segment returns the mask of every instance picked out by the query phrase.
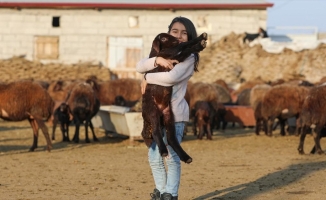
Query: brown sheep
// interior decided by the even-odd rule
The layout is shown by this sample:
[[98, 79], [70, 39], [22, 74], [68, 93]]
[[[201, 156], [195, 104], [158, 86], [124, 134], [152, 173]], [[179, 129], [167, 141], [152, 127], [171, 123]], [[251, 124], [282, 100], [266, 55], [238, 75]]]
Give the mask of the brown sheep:
[[235, 96], [236, 95], [239, 95], [243, 90], [251, 88], [258, 84], [264, 84], [264, 80], [263, 82], [260, 78], [255, 79], [257, 80], [246, 81], [242, 83], [241, 84], [238, 89], [234, 91]]
[[219, 101], [219, 95], [218, 91], [214, 85], [209, 83], [199, 82], [195, 82], [197, 83], [193, 83], [191, 87], [188, 89], [190, 96], [190, 101], [189, 106], [193, 114], [193, 110], [197, 101], [206, 101], [211, 103], [215, 110], [217, 110], [217, 105]]
[[263, 127], [264, 131], [267, 132], [267, 121], [263, 119], [261, 111], [262, 103], [263, 98], [266, 92], [271, 89], [271, 86], [267, 84], [260, 84], [253, 87], [250, 92], [250, 106], [252, 107], [254, 111], [254, 115], [256, 122], [255, 131], [256, 135], [260, 135], [259, 134], [261, 127]]
[[311, 153], [315, 153], [315, 150], [319, 154], [324, 154], [321, 148], [320, 141], [321, 136], [325, 136], [320, 133], [324, 128], [326, 124], [326, 114], [325, 116], [326, 108], [325, 104], [326, 84], [321, 84], [323, 85], [317, 86], [312, 88], [306, 98], [303, 104], [301, 113], [300, 118], [300, 123], [302, 127], [301, 131], [300, 142], [298, 148], [299, 154], [305, 154], [303, 149], [305, 137], [309, 129], [312, 128], [313, 137], [315, 142], [315, 145], [311, 152]]
[[225, 88], [225, 87], [221, 85], [216, 83], [212, 83], [212, 84], [216, 89], [218, 92], [218, 102], [223, 103], [229, 104], [232, 103], [232, 99], [230, 93], [230, 91]]
[[[166, 135], [168, 143], [178, 155], [181, 160], [187, 163], [191, 163], [192, 159], [182, 148], [176, 138], [174, 122], [174, 117], [171, 106], [172, 86], [168, 87], [151, 84], [147, 84], [145, 92], [142, 99], [142, 113], [144, 125], [142, 132], [142, 136], [147, 146], [149, 147], [154, 139], [158, 146], [160, 154], [164, 157], [168, 155], [168, 152], [161, 133], [161, 116], [163, 119], [163, 123], [166, 129]], [[175, 37], [166, 33], [162, 33], [157, 35], [153, 41], [151, 51], [149, 57], [162, 57], [168, 59], [173, 59], [182, 62], [193, 53], [201, 51], [206, 47], [207, 34], [205, 33], [194, 39], [187, 42], [183, 42], [179, 44], [179, 40]], [[150, 73], [169, 71], [170, 70], [161, 66], [155, 68], [147, 73]]]
[[247, 106], [251, 105], [250, 104], [250, 94], [251, 88], [247, 88], [243, 90], [238, 94], [236, 102], [236, 105]]
[[47, 150], [50, 151], [52, 147], [51, 141], [49, 136], [48, 129], [45, 124], [43, 120], [47, 120], [51, 116], [54, 103], [50, 96], [45, 89], [43, 89], [41, 85], [32, 81], [17, 81], [12, 83], [4, 84], [0, 84], [0, 118], [10, 121], [21, 121], [27, 119], [30, 123], [33, 130], [33, 144], [30, 149], [30, 151], [34, 151], [38, 146], [38, 131], [40, 127], [45, 137], [47, 144]]
[[193, 131], [196, 136], [197, 134], [197, 127], [199, 131], [197, 138], [201, 140], [202, 139], [204, 134], [207, 133], [207, 139], [212, 140], [212, 129], [214, 125], [212, 124], [214, 123], [215, 111], [213, 107], [211, 106], [209, 102], [203, 101], [199, 101], [195, 103], [195, 115], [193, 125]]
[[218, 79], [215, 81], [213, 82], [220, 85], [228, 91], [229, 91], [230, 93], [231, 89], [226, 82], [222, 79]]
[[116, 104], [117, 96], [123, 97], [125, 105], [123, 106], [132, 107], [140, 100], [142, 95], [141, 92], [140, 80], [129, 78], [125, 78], [123, 79], [112, 80], [101, 82], [99, 82], [93, 79], [88, 79], [88, 81], [93, 81], [97, 90], [96, 89], [96, 94], [102, 106], [103, 105], [112, 105]]
[[58, 80], [50, 83], [48, 88], [47, 90], [50, 95], [54, 101], [64, 102], [66, 98], [68, 93], [77, 82], [78, 81], [66, 81]]
[[94, 132], [94, 128], [92, 124], [91, 120], [96, 114], [99, 110], [100, 106], [100, 102], [96, 97], [96, 95], [92, 85], [86, 82], [80, 82], [75, 85], [69, 93], [66, 101], [69, 106], [74, 122], [76, 127], [75, 132], [73, 139], [74, 142], [77, 143], [79, 142], [79, 129], [80, 125], [85, 121], [85, 143], [89, 143], [90, 141], [88, 137], [88, 126], [90, 126], [93, 136], [93, 141], [98, 141], [98, 140]]
[[262, 105], [262, 115], [265, 120], [267, 120], [267, 135], [272, 136], [272, 127], [275, 119], [278, 118], [281, 126], [281, 135], [285, 135], [285, 121], [287, 118], [294, 117], [298, 118], [300, 114], [304, 100], [309, 92], [309, 88], [307, 87], [288, 84], [280, 84], [282, 85], [277, 85], [273, 87], [268, 91], [266, 93], [263, 98]]

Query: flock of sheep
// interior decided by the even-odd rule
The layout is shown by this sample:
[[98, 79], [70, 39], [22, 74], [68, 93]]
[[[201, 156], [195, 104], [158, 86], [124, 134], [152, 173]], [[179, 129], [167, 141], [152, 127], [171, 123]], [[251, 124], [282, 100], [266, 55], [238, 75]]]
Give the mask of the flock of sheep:
[[[267, 83], [257, 80], [245, 82], [236, 90], [231, 90], [223, 80], [218, 80], [213, 83], [203, 83], [199, 82], [189, 85], [189, 92], [191, 97], [189, 98], [190, 106], [193, 110], [192, 115], [194, 118], [194, 134], [199, 128], [200, 132], [197, 138], [202, 139], [203, 134], [207, 133], [207, 138], [211, 139], [211, 131], [222, 121], [225, 114], [225, 105], [234, 105], [249, 106], [253, 109], [256, 122], [255, 132], [258, 136], [262, 130], [266, 135], [271, 136], [277, 125], [280, 125], [280, 134], [284, 136], [287, 133], [285, 127], [288, 126], [288, 130], [293, 127], [287, 123], [290, 118], [295, 119], [295, 135], [300, 135], [300, 141], [298, 149], [300, 154], [304, 154], [303, 147], [304, 141], [306, 134], [312, 132], [315, 141], [315, 145], [311, 153], [323, 154], [320, 144], [320, 139], [324, 134], [324, 126], [326, 123], [326, 116], [322, 113], [326, 112], [326, 99], [325, 95], [326, 89], [326, 85], [323, 79], [319, 82], [314, 84], [307, 81], [299, 80], [285, 81], [280, 79], [276, 81]], [[206, 102], [211, 106], [197, 106], [198, 102]], [[204, 123], [202, 119], [206, 119]]]
[[[320, 144], [320, 139], [323, 135], [326, 122], [325, 110], [326, 96], [326, 86], [323, 79], [318, 83], [313, 84], [306, 81], [286, 81], [282, 80], [266, 83], [260, 80], [243, 82], [237, 90], [231, 89], [223, 80], [219, 79], [212, 83], [197, 82], [193, 83], [189, 82], [188, 88], [185, 98], [190, 106], [194, 134], [201, 140], [206, 133], [208, 139], [212, 139], [212, 131], [219, 128], [221, 121], [225, 129], [227, 123], [224, 118], [226, 113], [225, 105], [234, 105], [251, 106], [254, 111], [256, 122], [255, 131], [258, 136], [262, 130], [266, 135], [271, 136], [277, 122], [280, 126], [280, 135], [286, 135], [287, 120], [294, 117], [296, 121], [296, 135], [300, 136], [300, 142], [298, 148], [299, 154], [304, 154], [303, 147], [306, 134], [312, 132], [316, 144], [310, 153], [323, 154]], [[117, 105], [131, 107], [131, 111], [141, 111], [142, 96], [140, 90], [140, 80], [134, 79], [121, 79], [105, 81], [101, 81], [94, 77], [90, 77], [86, 80], [42, 82], [30, 80], [21, 80], [9, 83], [0, 83], [0, 118], [10, 121], [17, 121], [28, 120], [33, 130], [34, 138], [30, 151], [34, 151], [38, 145], [38, 130], [41, 129], [46, 139], [48, 152], [52, 147], [51, 141], [45, 121], [51, 120], [53, 124], [52, 140], [55, 140], [55, 127], [59, 122], [64, 141], [70, 141], [69, 132], [69, 125], [72, 119], [76, 127], [72, 142], [79, 142], [79, 126], [85, 124], [85, 142], [90, 142], [88, 135], [88, 126], [90, 126], [93, 136], [93, 141], [97, 140], [91, 120], [99, 110], [100, 105]]]
[[63, 136], [63, 141], [70, 141], [69, 134], [69, 125], [73, 119], [76, 129], [72, 141], [78, 143], [79, 141], [79, 126], [85, 124], [85, 142], [90, 142], [88, 135], [88, 127], [90, 127], [93, 135], [93, 141], [97, 140], [91, 120], [99, 110], [102, 103], [107, 105], [116, 104], [126, 106], [133, 106], [141, 98], [140, 87], [140, 81], [135, 79], [121, 79], [109, 81], [99, 81], [94, 77], [90, 77], [86, 80], [62, 81], [55, 81], [48, 83], [43, 81], [21, 80], [8, 83], [0, 83], [0, 118], [10, 121], [17, 121], [28, 120], [33, 130], [34, 138], [30, 151], [34, 151], [38, 146], [38, 131], [41, 129], [46, 139], [47, 145], [47, 150], [51, 151], [52, 145], [45, 121], [53, 121], [53, 128], [52, 139], [55, 140], [55, 127], [59, 121], [61, 126], [60, 126]]

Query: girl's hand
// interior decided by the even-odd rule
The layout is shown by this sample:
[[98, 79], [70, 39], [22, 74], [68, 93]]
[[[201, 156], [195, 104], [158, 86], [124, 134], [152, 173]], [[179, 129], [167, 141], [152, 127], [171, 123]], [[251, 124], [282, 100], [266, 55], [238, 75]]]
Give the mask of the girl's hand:
[[144, 94], [146, 89], [147, 83], [145, 79], [143, 79], [141, 83], [141, 93]]
[[174, 65], [174, 64], [178, 64], [179, 62], [176, 60], [165, 59], [161, 57], [157, 57], [156, 60], [156, 64], [162, 66], [162, 67], [170, 69], [170, 70], [173, 69]]

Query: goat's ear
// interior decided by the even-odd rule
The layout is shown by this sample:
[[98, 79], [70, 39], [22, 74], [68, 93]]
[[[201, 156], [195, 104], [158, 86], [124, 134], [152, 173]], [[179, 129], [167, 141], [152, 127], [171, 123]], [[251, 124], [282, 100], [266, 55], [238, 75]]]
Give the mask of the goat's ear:
[[157, 56], [160, 50], [160, 41], [158, 37], [156, 37], [153, 42], [152, 45], [151, 51], [149, 57], [152, 57]]

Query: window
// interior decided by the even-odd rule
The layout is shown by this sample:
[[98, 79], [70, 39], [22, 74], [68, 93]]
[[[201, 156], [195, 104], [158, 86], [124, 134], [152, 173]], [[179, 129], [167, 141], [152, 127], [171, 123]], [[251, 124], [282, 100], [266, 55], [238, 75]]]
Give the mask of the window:
[[142, 37], [115, 37], [113, 36], [108, 38], [108, 66], [110, 70], [117, 74], [119, 78], [139, 78], [140, 74], [136, 72], [135, 68], [137, 63], [142, 57], [143, 40]]
[[43, 59], [58, 59], [59, 57], [59, 37], [57, 36], [36, 36], [35, 41], [34, 58], [38, 60]]
[[139, 17], [137, 16], [129, 16], [128, 20], [128, 24], [129, 28], [138, 28], [139, 21]]
[[54, 16], [52, 19], [52, 27], [60, 27], [60, 17], [58, 16]]

